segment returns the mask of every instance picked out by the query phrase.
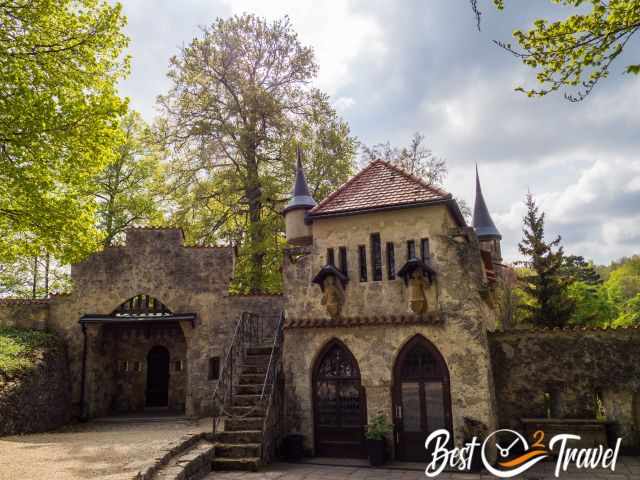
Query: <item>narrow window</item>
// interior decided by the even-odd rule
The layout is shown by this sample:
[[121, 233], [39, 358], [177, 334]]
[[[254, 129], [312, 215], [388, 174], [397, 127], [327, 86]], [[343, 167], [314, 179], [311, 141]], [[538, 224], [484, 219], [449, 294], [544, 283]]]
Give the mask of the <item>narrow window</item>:
[[358, 247], [359, 258], [360, 280], [362, 282], [367, 282], [367, 271], [366, 252], [366, 248], [363, 244]]
[[544, 404], [545, 418], [552, 418], [552, 412], [551, 414], [552, 406], [551, 392], [545, 392], [543, 393], [544, 399]]
[[328, 248], [327, 251], [327, 256], [326, 260], [328, 265], [330, 265], [335, 266], [335, 262], [334, 249], [332, 248]]
[[395, 251], [393, 242], [387, 242], [386, 247], [387, 263], [387, 267], [388, 279], [391, 280], [395, 279]]
[[420, 251], [422, 260], [426, 262], [430, 260], [430, 250], [429, 239], [427, 238], [423, 238], [420, 242]]
[[220, 357], [215, 356], [217, 357], [213, 357], [209, 358], [209, 364], [208, 379], [211, 380], [218, 380], [220, 375]]
[[182, 360], [178, 360], [176, 361], [175, 362], [175, 366], [174, 368], [176, 372], [181, 372], [183, 369], [183, 364]]
[[371, 248], [371, 257], [372, 267], [373, 281], [382, 281], [382, 261], [381, 244], [380, 233], [373, 233], [370, 238]]
[[594, 401], [595, 413], [596, 419], [601, 420], [606, 420], [607, 414], [604, 404], [602, 391], [598, 390], [594, 392]]
[[341, 273], [342, 273], [346, 276], [348, 276], [347, 251], [346, 247], [339, 247], [339, 266]]
[[415, 253], [415, 242], [414, 240], [411, 240], [407, 241], [407, 260], [412, 259], [410, 258], [415, 258], [416, 254]]
[[120, 363], [119, 370], [123, 372], [128, 372], [129, 370], [129, 362], [126, 360], [121, 360]]
[[135, 362], [134, 363], [134, 371], [137, 372], [141, 372], [142, 370], [141, 366], [141, 362], [137, 361]]

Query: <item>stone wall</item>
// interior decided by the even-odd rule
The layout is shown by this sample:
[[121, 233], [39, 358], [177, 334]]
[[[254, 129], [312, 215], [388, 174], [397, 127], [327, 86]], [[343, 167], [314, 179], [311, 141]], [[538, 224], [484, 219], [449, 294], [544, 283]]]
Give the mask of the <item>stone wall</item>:
[[71, 406], [70, 389], [66, 349], [62, 341], [58, 341], [43, 349], [33, 368], [16, 377], [4, 382], [0, 379], [0, 436], [7, 435], [41, 432], [57, 428], [68, 422], [71, 418]]
[[[213, 391], [218, 381], [208, 379], [209, 357], [223, 357], [237, 321], [243, 310], [276, 311], [281, 308], [282, 298], [278, 296], [261, 296], [239, 297], [229, 295], [228, 288], [233, 272], [234, 259], [232, 249], [225, 247], [184, 247], [182, 232], [177, 229], [134, 229], [127, 231], [126, 246], [108, 248], [91, 256], [82, 263], [71, 267], [74, 289], [70, 295], [51, 299], [49, 327], [63, 336], [68, 343], [73, 402], [78, 416], [80, 411], [82, 377], [83, 335], [79, 320], [85, 314], [111, 314], [120, 304], [137, 295], [144, 294], [158, 299], [174, 313], [196, 313], [197, 319], [194, 326], [187, 322], [181, 325], [182, 334], [176, 334], [175, 342], [184, 341], [186, 346], [185, 363], [185, 408], [188, 415], [205, 415], [211, 412]], [[115, 401], [117, 360], [102, 328], [94, 325], [87, 325], [87, 380], [86, 399], [90, 407], [87, 415], [92, 416], [110, 413]], [[119, 350], [131, 348], [131, 356], [142, 357], [143, 350], [147, 345], [137, 344], [137, 336], [119, 340]]]
[[[446, 207], [435, 206], [313, 220], [313, 245], [289, 249], [285, 253], [284, 271], [287, 325], [284, 340], [284, 365], [286, 378], [288, 430], [304, 433], [307, 449], [314, 450], [311, 377], [318, 353], [333, 338], [339, 339], [350, 349], [358, 363], [367, 401], [367, 412], [370, 417], [381, 411], [392, 419], [392, 373], [397, 356], [404, 344], [417, 334], [422, 335], [438, 349], [444, 358], [449, 371], [454, 434], [456, 442], [462, 442], [463, 416], [471, 417], [481, 421], [491, 428], [495, 425], [495, 403], [486, 329], [494, 325], [493, 313], [483, 298], [485, 285], [477, 238], [472, 230], [456, 226]], [[430, 315], [436, 320], [430, 324], [422, 318], [411, 318], [405, 285], [403, 279], [387, 280], [386, 242], [394, 242], [396, 272], [407, 260], [406, 240], [416, 240], [416, 255], [420, 255], [420, 238], [429, 238], [432, 264], [437, 272], [437, 279], [429, 290]], [[321, 290], [310, 281], [326, 262], [326, 248], [334, 248], [337, 267], [340, 246], [347, 247], [349, 281], [345, 290], [345, 302], [340, 320], [332, 321], [321, 304]], [[383, 251], [382, 259], [383, 281], [372, 281], [370, 233], [380, 232]], [[359, 282], [358, 245], [365, 245], [367, 250], [368, 282]], [[319, 328], [301, 328], [306, 325], [313, 325]]]
[[12, 327], [39, 330], [46, 330], [49, 316], [49, 300], [23, 299], [0, 299], [0, 327]]
[[[498, 404], [499, 422], [501, 427], [519, 428], [521, 418], [545, 418], [552, 409], [551, 416], [559, 418], [596, 418], [596, 393], [602, 402], [607, 420], [614, 422], [614, 434], [623, 437], [623, 444], [627, 446], [640, 446], [638, 432], [640, 428], [637, 406], [640, 389], [640, 329], [576, 329], [559, 330], [514, 330], [493, 333], [489, 336]], [[545, 393], [550, 397], [545, 401]]]

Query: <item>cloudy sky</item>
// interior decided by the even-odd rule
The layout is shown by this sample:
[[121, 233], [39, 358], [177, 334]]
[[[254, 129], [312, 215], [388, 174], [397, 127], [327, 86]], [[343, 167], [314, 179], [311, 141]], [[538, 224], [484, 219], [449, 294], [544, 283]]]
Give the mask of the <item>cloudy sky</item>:
[[[485, 197], [496, 223], [503, 234], [503, 250], [506, 260], [516, 259], [526, 191], [532, 191], [547, 216], [547, 236], [562, 234], [566, 251], [604, 263], [640, 251], [640, 79], [615, 72], [583, 102], [575, 105], [556, 95], [534, 100], [513, 91], [516, 85], [534, 86], [533, 73], [492, 43], [492, 39], [509, 40], [511, 30], [528, 26], [535, 17], [564, 17], [568, 11], [545, 0], [511, 0], [502, 14], [492, 9], [487, 0], [479, 2], [484, 10], [482, 32], [478, 32], [467, 0], [324, 0], [123, 0], [129, 23], [127, 31], [131, 38], [132, 74], [120, 87], [149, 122], [156, 114], [155, 97], [170, 88], [166, 75], [169, 57], [200, 32], [197, 27], [236, 13], [251, 12], [272, 19], [288, 14], [303, 43], [313, 47], [321, 70], [316, 84], [331, 95], [334, 104], [360, 141], [369, 144], [387, 141], [404, 146], [414, 131], [423, 132], [433, 152], [447, 160], [450, 172], [444, 187], [472, 205], [474, 194], [474, 163], [478, 163]], [[640, 36], [619, 61], [637, 62], [640, 52]]]

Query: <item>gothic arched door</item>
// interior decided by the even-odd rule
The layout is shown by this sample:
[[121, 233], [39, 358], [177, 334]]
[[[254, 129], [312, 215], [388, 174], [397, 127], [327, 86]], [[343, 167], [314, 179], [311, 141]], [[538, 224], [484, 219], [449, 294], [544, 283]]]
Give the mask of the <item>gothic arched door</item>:
[[149, 352], [147, 356], [147, 377], [146, 400], [146, 406], [151, 407], [164, 407], [168, 405], [169, 377], [169, 365], [170, 359], [169, 352], [164, 346], [154, 346]]
[[356, 361], [352, 354], [341, 342], [334, 340], [325, 347], [319, 356], [313, 372], [313, 396], [315, 447], [317, 456], [356, 458], [366, 457], [364, 438], [364, 426], [366, 418], [364, 390], [361, 385], [359, 369]]
[[452, 432], [449, 380], [449, 374], [445, 361], [437, 348], [422, 336], [416, 336], [407, 343], [398, 356], [394, 369], [394, 385], [393, 392], [396, 456], [397, 460], [421, 462], [431, 458], [431, 452], [425, 451], [425, 440], [431, 432], [444, 428]]

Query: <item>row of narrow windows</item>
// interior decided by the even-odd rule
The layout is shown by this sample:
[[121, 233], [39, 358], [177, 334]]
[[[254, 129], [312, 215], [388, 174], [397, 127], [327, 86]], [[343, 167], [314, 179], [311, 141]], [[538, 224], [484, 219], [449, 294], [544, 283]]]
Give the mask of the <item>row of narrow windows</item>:
[[[561, 416], [560, 409], [560, 398], [561, 392], [557, 390], [552, 390], [547, 392], [543, 392], [544, 404], [544, 409], [546, 418], [557, 418]], [[593, 402], [593, 411], [595, 419], [604, 419], [608, 416], [604, 404], [602, 391], [597, 390], [592, 394]]]
[[[370, 237], [370, 266], [371, 276], [373, 281], [381, 281], [383, 278], [382, 241], [379, 233], [372, 233]], [[395, 244], [392, 242], [387, 242], [385, 246], [386, 266], [386, 275], [388, 280], [394, 280], [396, 277], [396, 257]], [[369, 266], [367, 260], [367, 249], [366, 245], [358, 245], [358, 264], [359, 278], [360, 282], [367, 282], [369, 277]], [[347, 247], [338, 247], [338, 262], [337, 269], [347, 277], [348, 273]], [[428, 238], [424, 238], [419, 241], [420, 257], [425, 261], [430, 261], [430, 247]], [[416, 252], [416, 241], [412, 239], [406, 242], [406, 260], [417, 257]], [[334, 248], [327, 248], [326, 264], [336, 267], [336, 253]]]

